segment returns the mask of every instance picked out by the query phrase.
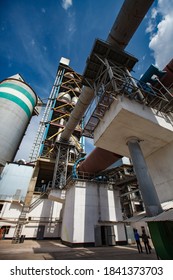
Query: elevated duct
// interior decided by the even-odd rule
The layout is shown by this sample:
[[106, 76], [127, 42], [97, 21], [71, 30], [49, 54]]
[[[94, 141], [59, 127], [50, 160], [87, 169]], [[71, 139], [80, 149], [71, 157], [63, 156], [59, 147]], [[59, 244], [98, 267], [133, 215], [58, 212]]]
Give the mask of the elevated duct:
[[98, 147], [96, 147], [88, 156], [83, 162], [81, 162], [78, 168], [79, 171], [81, 171], [95, 174], [105, 169], [122, 157], [123, 156], [121, 156], [117, 154], [106, 150]]
[[64, 130], [61, 136], [61, 139], [64, 141], [68, 141], [74, 130], [77, 125], [82, 118], [85, 112], [88, 107], [94, 96], [94, 90], [88, 87], [83, 87], [82, 93], [81, 93], [74, 109], [73, 110]]
[[132, 37], [135, 32], [151, 6], [154, 1], [152, 0], [138, 1], [140, 0], [127, 0], [125, 1], [124, 1], [123, 5], [115, 21], [109, 34], [107, 38], [107, 42], [113, 46], [123, 49], [127, 46]]

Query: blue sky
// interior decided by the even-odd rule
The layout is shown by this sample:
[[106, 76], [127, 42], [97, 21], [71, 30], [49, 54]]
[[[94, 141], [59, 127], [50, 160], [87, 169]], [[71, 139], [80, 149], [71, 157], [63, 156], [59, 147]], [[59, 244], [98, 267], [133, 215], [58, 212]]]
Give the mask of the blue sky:
[[[59, 61], [62, 56], [70, 59], [70, 66], [82, 75], [85, 66], [85, 62], [90, 52], [95, 39], [98, 38], [105, 40], [124, 1], [122, 0], [84, 0], [24, 0], [1, 0], [0, 7], [0, 80], [15, 74], [20, 73], [28, 84], [32, 87], [41, 98], [48, 98], [52, 86], [54, 81]], [[159, 0], [154, 2], [152, 7], [127, 47], [126, 50], [131, 53], [139, 59], [139, 61], [135, 68], [134, 76], [139, 78], [146, 70], [152, 62], [162, 69], [170, 60], [173, 56], [173, 0]], [[39, 121], [38, 116], [34, 118], [17, 156], [27, 158]]]

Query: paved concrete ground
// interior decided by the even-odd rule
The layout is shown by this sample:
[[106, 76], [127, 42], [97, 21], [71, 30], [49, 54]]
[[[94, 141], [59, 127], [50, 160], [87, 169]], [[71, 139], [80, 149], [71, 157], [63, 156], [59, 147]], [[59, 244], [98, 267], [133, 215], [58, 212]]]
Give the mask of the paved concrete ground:
[[71, 248], [64, 245], [59, 241], [51, 240], [44, 240], [40, 241], [34, 240], [25, 240], [24, 243], [14, 244], [11, 243], [11, 240], [0, 240], [0, 260], [89, 260], [87, 259], [94, 260], [157, 260], [157, 257], [153, 248], [151, 254], [144, 253], [140, 254], [138, 252], [136, 246], [132, 245], [122, 246], [98, 247], [78, 248]]

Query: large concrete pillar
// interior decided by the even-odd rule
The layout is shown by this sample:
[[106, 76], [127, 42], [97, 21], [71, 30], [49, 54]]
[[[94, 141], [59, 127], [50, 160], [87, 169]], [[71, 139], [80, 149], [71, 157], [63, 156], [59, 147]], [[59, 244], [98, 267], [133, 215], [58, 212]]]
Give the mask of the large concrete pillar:
[[154, 185], [151, 177], [148, 170], [143, 154], [141, 148], [139, 144], [140, 140], [134, 137], [127, 140], [127, 143], [132, 160], [136, 175], [139, 185], [139, 189], [140, 189], [143, 200], [146, 210], [147, 216], [153, 216], [157, 215], [163, 211]]

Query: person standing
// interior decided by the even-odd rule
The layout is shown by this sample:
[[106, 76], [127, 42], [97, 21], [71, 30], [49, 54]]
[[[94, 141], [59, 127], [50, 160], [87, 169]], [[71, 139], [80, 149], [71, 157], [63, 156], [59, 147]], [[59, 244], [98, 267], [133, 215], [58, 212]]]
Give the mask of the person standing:
[[134, 229], [134, 235], [138, 250], [139, 253], [143, 253], [143, 251], [140, 240], [140, 237], [138, 233], [137, 229]]
[[142, 240], [144, 243], [145, 249], [147, 254], [151, 253], [151, 247], [149, 243], [149, 236], [146, 236], [148, 235], [144, 232], [146, 231], [142, 231], [142, 237], [141, 235], [142, 239]]

